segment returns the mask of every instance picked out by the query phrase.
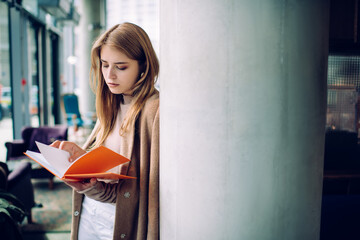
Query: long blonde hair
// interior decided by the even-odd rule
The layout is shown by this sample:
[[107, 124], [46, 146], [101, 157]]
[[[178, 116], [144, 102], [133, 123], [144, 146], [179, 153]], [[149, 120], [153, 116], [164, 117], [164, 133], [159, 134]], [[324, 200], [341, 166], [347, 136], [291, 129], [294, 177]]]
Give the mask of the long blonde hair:
[[100, 36], [95, 42], [92, 47], [91, 54], [91, 66], [90, 79], [92, 88], [96, 95], [96, 111], [100, 126], [98, 127], [95, 141], [92, 147], [97, 147], [102, 144], [110, 133], [115, 124], [116, 119], [122, 99], [122, 95], [118, 94], [112, 94], [105, 83], [101, 70], [100, 53], [102, 46], [106, 45], [117, 49], [126, 55], [131, 59], [138, 61], [140, 71], [139, 78], [133, 87], [133, 94], [134, 98], [130, 108], [127, 113], [122, 123], [119, 135], [125, 135], [129, 128], [134, 126], [136, 120], [147, 99], [154, 93], [155, 89], [154, 84], [159, 72], [159, 63], [155, 52], [148, 36], [142, 28], [134, 24], [126, 23], [115, 25]]

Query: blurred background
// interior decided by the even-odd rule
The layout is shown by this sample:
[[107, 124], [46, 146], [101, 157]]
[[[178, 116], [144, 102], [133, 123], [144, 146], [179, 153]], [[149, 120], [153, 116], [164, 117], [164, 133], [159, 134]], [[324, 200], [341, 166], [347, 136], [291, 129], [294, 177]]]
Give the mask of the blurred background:
[[[89, 87], [89, 65], [91, 45], [95, 38], [106, 29], [116, 24], [127, 21], [132, 22], [142, 27], [148, 34], [158, 54], [159, 48], [159, 1], [133, 0], [54, 0], [11, 0], [7, 1], [0, 1], [0, 136], [0, 161], [5, 161], [6, 151], [4, 147], [5, 142], [21, 138], [21, 130], [26, 126], [34, 126], [67, 124], [62, 103], [62, 95], [67, 94], [75, 94], [78, 98], [78, 103], [82, 118], [82, 124], [90, 127], [95, 113], [94, 104], [94, 96]], [[73, 136], [70, 131], [69, 138]]]

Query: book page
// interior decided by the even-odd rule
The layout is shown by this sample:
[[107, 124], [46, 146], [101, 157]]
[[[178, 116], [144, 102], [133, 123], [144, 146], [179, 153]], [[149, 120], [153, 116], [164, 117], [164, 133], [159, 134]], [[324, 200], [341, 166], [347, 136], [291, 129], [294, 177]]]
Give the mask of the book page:
[[39, 164], [41, 165], [49, 171], [53, 173], [53, 174], [59, 178], [62, 178], [63, 174], [63, 173], [58, 172], [43, 156], [42, 154], [35, 152], [27, 150], [25, 154], [26, 155], [35, 161]]
[[36, 143], [40, 151], [43, 156], [52, 167], [53, 169], [57, 169], [55, 170], [60, 173], [60, 177], [62, 178], [67, 170], [71, 164], [68, 160], [70, 156], [70, 153], [64, 150], [63, 150], [53, 147], [47, 145], [36, 141]]

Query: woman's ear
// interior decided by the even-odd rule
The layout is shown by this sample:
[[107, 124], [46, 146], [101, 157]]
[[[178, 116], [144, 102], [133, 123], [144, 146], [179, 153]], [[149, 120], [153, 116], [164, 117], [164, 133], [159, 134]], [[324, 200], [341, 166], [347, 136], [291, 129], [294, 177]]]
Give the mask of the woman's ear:
[[141, 79], [145, 73], [146, 69], [146, 63], [142, 63], [139, 68], [139, 73]]
[[139, 71], [140, 73], [144, 73], [146, 70], [146, 62], [144, 62], [140, 64]]

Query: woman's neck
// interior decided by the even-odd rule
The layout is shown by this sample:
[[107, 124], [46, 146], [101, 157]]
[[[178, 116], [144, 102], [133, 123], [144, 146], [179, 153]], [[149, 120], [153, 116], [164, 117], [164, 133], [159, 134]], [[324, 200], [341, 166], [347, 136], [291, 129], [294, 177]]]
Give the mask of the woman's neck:
[[130, 104], [134, 97], [131, 95], [127, 95], [123, 94], [123, 103], [121, 104], [126, 105]]

